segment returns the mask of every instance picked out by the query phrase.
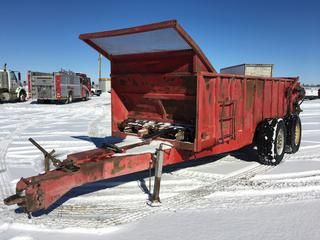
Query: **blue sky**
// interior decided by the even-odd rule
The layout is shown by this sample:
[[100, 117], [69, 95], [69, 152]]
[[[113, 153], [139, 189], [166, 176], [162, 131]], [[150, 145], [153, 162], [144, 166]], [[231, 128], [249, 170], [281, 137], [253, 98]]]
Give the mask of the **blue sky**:
[[[190, 1], [124, 1], [99, 1], [95, 0], [79, 1], [35, 1], [31, 0], [21, 1], [10, 0], [1, 2], [1, 11], [0, 64], [6, 63], [13, 69], [21, 71], [24, 79], [28, 70], [53, 72], [61, 68], [88, 73], [93, 79], [97, 78], [98, 65], [97, 61], [98, 56], [97, 52], [77, 38], [79, 34], [127, 27], [172, 19], [177, 19], [182, 26], [198, 44], [216, 69], [232, 65], [244, 63], [274, 63], [274, 76], [300, 76], [301, 81], [305, 83], [320, 83], [320, 1], [313, 0], [293, 1], [270, 0], [266, 1], [233, 1], [229, 0], [211, 1], [194, 0]], [[103, 76], [109, 76], [109, 60], [103, 59]]]

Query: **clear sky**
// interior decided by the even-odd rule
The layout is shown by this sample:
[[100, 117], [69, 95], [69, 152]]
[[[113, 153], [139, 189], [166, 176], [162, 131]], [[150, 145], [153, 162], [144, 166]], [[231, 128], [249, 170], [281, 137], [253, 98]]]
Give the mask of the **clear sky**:
[[[274, 76], [300, 76], [301, 81], [305, 83], [320, 83], [320, 1], [315, 0], [287, 1], [275, 0], [259, 1], [233, 0], [206, 1], [200, 0], [168, 1], [164, 0], [152, 1], [127, 1], [123, 0], [111, 1], [106, 0], [64, 1], [7, 0], [1, 2], [0, 64], [7, 63], [10, 68], [21, 71], [24, 80], [28, 70], [53, 72], [63, 68], [86, 73], [94, 79], [98, 78], [98, 53], [78, 38], [80, 33], [84, 33], [122, 28], [172, 19], [177, 19], [182, 26], [198, 44], [216, 69], [243, 63], [274, 63]], [[109, 76], [109, 63], [107, 59], [103, 59], [103, 71], [104, 77]]]

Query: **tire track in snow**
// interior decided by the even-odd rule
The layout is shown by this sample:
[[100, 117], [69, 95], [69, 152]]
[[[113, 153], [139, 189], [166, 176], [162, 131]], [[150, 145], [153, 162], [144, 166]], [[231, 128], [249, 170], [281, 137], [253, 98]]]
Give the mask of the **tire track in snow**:
[[22, 133], [23, 131], [36, 123], [31, 121], [27, 124], [23, 125], [19, 124], [15, 130], [11, 133], [9, 138], [0, 142], [0, 161], [1, 165], [0, 174], [0, 196], [5, 197], [3, 196], [8, 196], [13, 194], [13, 191], [10, 186], [10, 183], [7, 171], [6, 154], [7, 156], [8, 149], [10, 145], [14, 140], [14, 137]]

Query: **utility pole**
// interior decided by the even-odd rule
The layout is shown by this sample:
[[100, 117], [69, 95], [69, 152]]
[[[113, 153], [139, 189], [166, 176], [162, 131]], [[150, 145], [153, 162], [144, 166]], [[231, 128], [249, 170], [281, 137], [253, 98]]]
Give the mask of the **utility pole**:
[[99, 81], [101, 78], [101, 66], [102, 56], [103, 55], [99, 54], [98, 62], [99, 66], [98, 74], [99, 76]]

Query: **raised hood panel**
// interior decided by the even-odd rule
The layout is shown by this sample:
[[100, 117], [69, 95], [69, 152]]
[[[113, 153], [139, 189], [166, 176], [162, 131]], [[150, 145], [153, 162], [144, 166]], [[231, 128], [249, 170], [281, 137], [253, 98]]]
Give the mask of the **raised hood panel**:
[[146, 53], [146, 54], [164, 52], [168, 52], [169, 55], [171, 51], [193, 50], [205, 67], [207, 72], [216, 72], [211, 64], [198, 46], [186, 32], [182, 28], [177, 22], [176, 20], [172, 20], [163, 22], [146, 25], [123, 29], [100, 32], [84, 34], [82, 34], [78, 37], [84, 41], [110, 60], [112, 62], [114, 56], [141, 54]]

